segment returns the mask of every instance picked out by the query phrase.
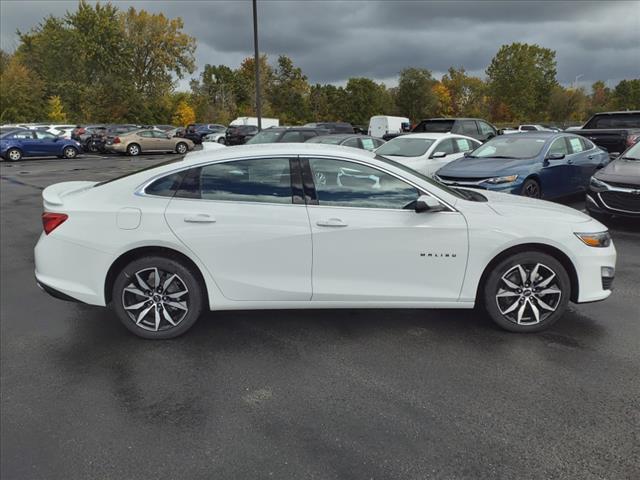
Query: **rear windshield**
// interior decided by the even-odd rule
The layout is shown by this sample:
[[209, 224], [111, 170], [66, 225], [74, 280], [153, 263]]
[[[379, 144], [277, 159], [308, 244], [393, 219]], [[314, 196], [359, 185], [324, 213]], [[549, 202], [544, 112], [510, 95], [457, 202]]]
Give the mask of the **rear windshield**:
[[174, 163], [183, 161], [184, 157], [179, 157], [174, 159], [152, 165], [138, 170], [132, 171], [98, 183], [94, 185], [94, 188], [103, 185], [110, 183], [117, 180], [143, 172], [148, 171]]
[[528, 137], [521, 137], [501, 136], [496, 137], [474, 150], [468, 157], [479, 158], [485, 157], [490, 158], [521, 159], [536, 157], [540, 153], [546, 142], [544, 138]]
[[411, 131], [416, 132], [433, 132], [446, 133], [451, 131], [453, 127], [455, 120], [423, 120]]
[[386, 143], [376, 150], [377, 155], [386, 155], [406, 157], [416, 157], [424, 155], [432, 144], [434, 143], [434, 140], [430, 139], [403, 137], [397, 137]]
[[246, 142], [248, 144], [255, 144], [274, 143], [278, 142], [278, 141], [281, 136], [283, 132], [281, 131], [267, 130], [263, 130]]
[[600, 129], [623, 128], [640, 128], [640, 113], [622, 113], [618, 114], [596, 115], [582, 128], [586, 129]]

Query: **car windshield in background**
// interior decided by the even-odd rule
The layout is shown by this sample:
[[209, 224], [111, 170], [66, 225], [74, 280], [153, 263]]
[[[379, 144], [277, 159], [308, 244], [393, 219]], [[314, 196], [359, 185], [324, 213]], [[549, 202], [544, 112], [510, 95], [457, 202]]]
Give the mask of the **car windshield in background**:
[[337, 145], [349, 137], [337, 136], [319, 136], [310, 139], [306, 143], [313, 143], [330, 144]]
[[640, 128], [640, 114], [634, 113], [623, 113], [619, 114], [601, 115], [596, 116], [583, 127], [585, 129], [603, 129], [626, 128]]
[[423, 121], [418, 124], [412, 132], [433, 132], [446, 133], [451, 131], [454, 124], [454, 120], [426, 120], [428, 121]]
[[624, 154], [622, 158], [629, 160], [640, 160], [640, 142], [638, 143], [637, 143]]
[[257, 144], [272, 143], [276, 143], [282, 134], [282, 131], [276, 131], [264, 130], [257, 134], [245, 143], [250, 144]]
[[533, 138], [519, 137], [515, 138], [508, 136], [502, 136], [493, 139], [471, 152], [470, 157], [478, 157], [514, 159], [523, 159], [535, 157], [540, 153], [546, 142], [544, 138]]
[[430, 139], [402, 137], [398, 137], [386, 143], [375, 152], [380, 155], [387, 155], [407, 157], [415, 157], [424, 155], [432, 144], [434, 143], [434, 140]]

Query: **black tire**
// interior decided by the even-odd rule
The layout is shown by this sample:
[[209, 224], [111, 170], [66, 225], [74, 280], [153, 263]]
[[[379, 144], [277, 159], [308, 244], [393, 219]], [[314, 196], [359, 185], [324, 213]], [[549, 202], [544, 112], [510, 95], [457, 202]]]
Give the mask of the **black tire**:
[[541, 198], [542, 194], [541, 188], [539, 182], [534, 179], [529, 179], [525, 180], [522, 187], [521, 194], [523, 196], [533, 198]]
[[6, 153], [6, 159], [7, 159], [14, 162], [16, 161], [20, 161], [22, 158], [22, 151], [17, 148], [10, 148]]
[[137, 156], [141, 153], [141, 149], [139, 145], [135, 143], [132, 143], [127, 146], [126, 151], [127, 151], [127, 155], [132, 156]]
[[[494, 266], [482, 286], [482, 299], [485, 310], [493, 321], [505, 330], [521, 333], [539, 332], [550, 327], [564, 314], [571, 295], [571, 285], [568, 273], [562, 264], [555, 258], [545, 253], [534, 251], [527, 251], [507, 257]], [[524, 269], [524, 282], [518, 266]], [[531, 278], [537, 266], [535, 278], [531, 283]], [[514, 284], [522, 288], [512, 288]]]
[[[113, 286], [111, 307], [125, 327], [137, 336], [148, 339], [166, 339], [178, 337], [191, 328], [199, 317], [205, 304], [204, 289], [195, 273], [179, 261], [172, 258], [160, 256], [148, 256], [132, 261], [117, 275]], [[151, 291], [156, 286], [155, 269], [160, 272], [158, 285], [161, 289], [171, 277], [175, 276], [164, 292]], [[174, 327], [166, 318], [165, 313], [176, 323]], [[173, 304], [181, 304], [181, 308], [176, 308]], [[180, 297], [171, 297], [184, 292]], [[151, 290], [144, 290], [145, 284]], [[184, 307], [188, 308], [184, 314]], [[125, 309], [125, 303], [129, 308]]]
[[225, 137], [221, 137], [218, 139], [218, 143], [223, 144], [221, 145], [226, 145], [226, 141]]
[[176, 153], [181, 154], [186, 154], [188, 151], [188, 145], [184, 142], [180, 142], [176, 144]]
[[76, 158], [79, 152], [76, 148], [69, 146], [64, 148], [63, 153], [63, 158], [69, 159], [73, 159]]

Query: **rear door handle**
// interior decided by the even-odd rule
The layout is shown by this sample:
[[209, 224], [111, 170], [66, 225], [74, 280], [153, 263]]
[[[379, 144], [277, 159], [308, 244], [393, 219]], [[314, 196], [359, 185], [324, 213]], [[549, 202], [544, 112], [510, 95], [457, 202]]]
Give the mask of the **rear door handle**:
[[192, 215], [184, 217], [184, 221], [190, 223], [214, 223], [217, 221], [213, 217], [207, 214], [194, 214], [196, 215]]
[[338, 218], [329, 218], [331, 219], [326, 219], [317, 221], [317, 225], [319, 226], [326, 227], [346, 227], [347, 225], [345, 222]]

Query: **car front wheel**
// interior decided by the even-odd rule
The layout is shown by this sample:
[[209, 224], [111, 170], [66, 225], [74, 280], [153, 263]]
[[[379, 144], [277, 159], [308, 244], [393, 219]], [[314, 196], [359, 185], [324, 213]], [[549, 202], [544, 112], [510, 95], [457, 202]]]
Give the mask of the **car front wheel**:
[[63, 157], [69, 159], [73, 159], [78, 155], [78, 151], [73, 147], [66, 147], [63, 151]]
[[133, 261], [124, 268], [115, 279], [112, 292], [112, 307], [125, 327], [139, 337], [150, 339], [169, 339], [181, 335], [191, 328], [201, 314], [204, 303], [203, 289], [196, 275], [182, 263], [172, 258], [157, 256], [148, 256]]
[[485, 309], [494, 322], [506, 330], [522, 333], [542, 331], [556, 322], [565, 312], [571, 293], [569, 276], [564, 266], [555, 258], [542, 252], [530, 251], [515, 254], [499, 262], [489, 274], [483, 288], [483, 298]]

